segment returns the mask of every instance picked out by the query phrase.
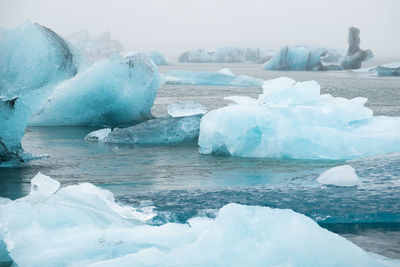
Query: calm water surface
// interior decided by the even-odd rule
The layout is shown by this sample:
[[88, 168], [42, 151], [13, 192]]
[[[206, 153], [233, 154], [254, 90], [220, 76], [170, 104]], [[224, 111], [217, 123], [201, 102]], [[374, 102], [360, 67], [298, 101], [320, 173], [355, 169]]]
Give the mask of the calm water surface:
[[[153, 220], [154, 225], [170, 221], [182, 222], [196, 215], [214, 216], [217, 209], [230, 202], [292, 209], [311, 217], [323, 226], [344, 236], [365, 249], [394, 258], [400, 258], [400, 154], [393, 154], [349, 161], [320, 161], [242, 158], [208, 155], [199, 155], [196, 143], [168, 146], [145, 146], [119, 145], [85, 142], [82, 137], [98, 128], [76, 127], [28, 127], [23, 142], [23, 147], [31, 153], [51, 155], [48, 159], [37, 161], [15, 168], [0, 168], [0, 196], [14, 199], [26, 195], [30, 188], [30, 179], [39, 171], [60, 181], [64, 186], [84, 182], [90, 182], [113, 192], [118, 201], [134, 206], [154, 205], [159, 215]], [[170, 69], [205, 70], [215, 71], [228, 66], [235, 74], [245, 74], [264, 79], [288, 76], [300, 81], [315, 79], [321, 85], [323, 93], [350, 98], [361, 96], [369, 98], [367, 106], [373, 109], [375, 115], [400, 116], [400, 79], [396, 77], [379, 77], [349, 72], [293, 72], [265, 71], [257, 64], [178, 64], [159, 68], [164, 73]], [[246, 88], [234, 87], [180, 85], [163, 85], [159, 91], [153, 110], [155, 116], [165, 116], [167, 105], [178, 100], [197, 100], [210, 110], [227, 105], [223, 97], [231, 95], [245, 95], [255, 97], [261, 92], [261, 88], [255, 87]], [[324, 170], [342, 164], [351, 164], [362, 180], [358, 187], [348, 188], [321, 185], [315, 180]]]

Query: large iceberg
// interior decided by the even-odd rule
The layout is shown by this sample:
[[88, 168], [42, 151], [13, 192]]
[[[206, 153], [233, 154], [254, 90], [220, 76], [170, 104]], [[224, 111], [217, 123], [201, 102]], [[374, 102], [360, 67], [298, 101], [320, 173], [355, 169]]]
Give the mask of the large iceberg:
[[169, 65], [168, 61], [165, 59], [164, 55], [159, 52], [154, 51], [150, 51], [148, 54], [148, 57], [158, 66], [160, 66]]
[[102, 59], [107, 58], [111, 55], [120, 53], [123, 51], [123, 47], [121, 43], [117, 40], [112, 39], [110, 32], [105, 32], [97, 36], [92, 37], [88, 31], [84, 30], [70, 35], [65, 38], [73, 44], [79, 49], [84, 52], [87, 57], [92, 60]]
[[75, 76], [84, 61], [81, 57], [77, 57], [72, 48], [59, 36], [49, 29], [38, 24], [34, 24], [27, 22], [14, 29], [5, 31], [0, 41], [0, 152], [0, 158], [5, 154], [4, 151], [8, 151], [8, 155], [14, 154], [22, 160], [21, 154], [23, 151], [20, 143], [29, 119], [34, 112], [43, 104], [45, 99], [51, 92], [54, 86], [60, 82]]
[[179, 56], [179, 62], [204, 63], [235, 63], [252, 62], [263, 63], [272, 57], [275, 51], [273, 50], [264, 50], [257, 48], [249, 48], [227, 47], [220, 47], [214, 52], [210, 52], [206, 50], [202, 49], [189, 50], [183, 53]]
[[263, 65], [263, 69], [268, 70], [297, 70], [314, 71], [331, 70], [352, 69], [356, 69], [360, 68], [362, 62], [373, 57], [371, 50], [361, 50], [359, 46], [360, 44], [360, 40], [359, 36], [360, 30], [354, 27], [349, 27], [348, 43], [349, 45], [346, 56], [342, 56], [335, 50], [321, 47], [301, 46], [285, 46], [281, 48], [279, 52], [274, 55], [270, 60]]
[[0, 254], [8, 254], [17, 266], [382, 266], [396, 262], [366, 252], [344, 238], [321, 227], [311, 219], [290, 210], [232, 204], [222, 207], [214, 219], [203, 217], [196, 217], [189, 220], [185, 224], [169, 223], [159, 226], [148, 224], [156, 214], [151, 207], [134, 208], [116, 203], [112, 193], [88, 183], [59, 188], [59, 182], [39, 173], [31, 182], [31, 193], [27, 196], [14, 201], [8, 200], [0, 202], [0, 239], [5, 243]]
[[246, 75], [241, 75], [235, 76], [231, 71], [227, 72], [227, 69], [223, 69], [217, 72], [203, 71], [197, 71], [175, 70], [168, 71], [163, 77], [164, 82], [168, 84], [183, 84], [206, 85], [232, 86], [260, 86], [263, 84], [263, 80]]
[[347, 99], [326, 94], [320, 95], [320, 85], [316, 81], [297, 82], [290, 78], [282, 78], [266, 81], [263, 86], [263, 92], [257, 99], [241, 96], [229, 97], [234, 104], [209, 112], [201, 120], [199, 141], [200, 152], [205, 154], [216, 153], [245, 157], [293, 158], [302, 159], [348, 159], [400, 151], [400, 117], [373, 116], [373, 111], [363, 105], [368, 99], [360, 97], [352, 99]]
[[135, 54], [125, 57], [116, 56], [108, 60], [101, 60], [94, 63], [91, 67], [86, 70], [81, 72], [72, 79], [65, 82], [55, 87], [45, 103], [33, 116], [30, 121], [30, 125], [41, 126], [72, 126], [81, 125], [104, 126], [116, 126], [127, 125], [137, 123], [152, 118], [151, 111], [158, 89], [160, 82], [157, 68], [153, 65], [147, 57], [141, 54]]

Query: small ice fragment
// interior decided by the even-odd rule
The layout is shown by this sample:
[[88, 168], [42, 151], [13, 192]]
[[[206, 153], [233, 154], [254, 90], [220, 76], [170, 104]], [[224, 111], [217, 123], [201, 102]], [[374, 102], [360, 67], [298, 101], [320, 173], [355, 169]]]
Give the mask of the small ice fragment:
[[354, 169], [349, 165], [344, 165], [340, 166], [334, 167], [324, 172], [318, 177], [317, 181], [323, 184], [329, 185], [344, 186], [349, 187], [358, 185], [359, 181], [359, 178], [356, 173]]
[[228, 68], [224, 68], [220, 70], [217, 72], [230, 76], [235, 77], [236, 75]]
[[31, 181], [31, 191], [29, 195], [30, 198], [41, 199], [45, 199], [53, 194], [58, 190], [60, 186], [60, 182], [49, 177], [39, 172]]
[[111, 134], [111, 128], [104, 128], [106, 129], [102, 129], [95, 131], [94, 131], [85, 136], [84, 140], [95, 141], [102, 141], [107, 137], [110, 132]]
[[205, 114], [207, 111], [206, 107], [199, 103], [194, 101], [178, 101], [168, 106], [168, 114], [172, 116], [173, 117], [180, 117], [196, 115], [201, 114]]

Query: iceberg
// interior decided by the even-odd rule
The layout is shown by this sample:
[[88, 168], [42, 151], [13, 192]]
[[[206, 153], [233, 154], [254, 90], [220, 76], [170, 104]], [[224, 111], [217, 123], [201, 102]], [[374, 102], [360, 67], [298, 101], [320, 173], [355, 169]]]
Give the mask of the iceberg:
[[204, 115], [201, 122], [199, 140], [200, 152], [204, 154], [213, 153], [244, 157], [290, 158], [301, 159], [349, 159], [395, 152], [400, 152], [400, 117], [373, 116], [373, 111], [363, 105], [368, 99], [360, 97], [352, 99], [347, 99], [326, 94], [320, 95], [320, 85], [316, 81], [297, 82], [290, 78], [283, 77], [277, 79], [266, 81], [263, 86], [263, 92], [257, 99], [241, 96], [229, 97], [235, 103], [219, 109], [211, 111]]
[[356, 173], [354, 169], [349, 165], [344, 165], [340, 166], [334, 167], [322, 173], [317, 179], [318, 182], [322, 184], [329, 185], [342, 186], [346, 187], [357, 186], [359, 182], [359, 178]]
[[188, 101], [182, 102], [184, 101], [180, 101], [172, 104], [168, 105], [168, 114], [172, 117], [180, 117], [196, 115], [200, 114], [204, 114], [208, 111], [207, 110], [204, 106], [197, 102], [193, 101]]
[[400, 76], [400, 62], [392, 62], [394, 63], [389, 63], [375, 66], [373, 67], [356, 70], [355, 72], [360, 73], [367, 73], [374, 74], [380, 76]]
[[159, 74], [157, 69], [145, 55], [141, 54], [135, 54], [125, 57], [116, 56], [108, 60], [99, 60], [86, 70], [81, 72], [73, 78], [56, 86], [45, 103], [33, 116], [30, 121], [30, 125], [39, 126], [75, 126], [79, 125], [92, 126], [120, 126], [134, 124], [152, 118], [151, 111], [158, 89], [160, 82]]
[[109, 32], [105, 32], [97, 36], [93, 37], [90, 34], [87, 30], [85, 30], [70, 35], [65, 38], [68, 40], [87, 56], [91, 60], [105, 59], [114, 54], [118, 54], [122, 52], [124, 48], [120, 42], [111, 38], [111, 34]]
[[229, 73], [226, 68], [216, 72], [204, 71], [197, 71], [175, 70], [168, 71], [163, 77], [163, 80], [168, 84], [182, 84], [205, 85], [233, 86], [260, 86], [263, 84], [263, 80], [246, 75], [241, 75], [235, 76], [229, 69]]
[[214, 52], [210, 52], [206, 50], [202, 49], [189, 50], [183, 53], [179, 56], [179, 62], [204, 63], [237, 63], [250, 62], [263, 63], [270, 59], [275, 52], [275, 50], [265, 50], [257, 48], [249, 48], [227, 47], [220, 47]]
[[148, 57], [158, 66], [160, 66], [169, 65], [168, 61], [165, 59], [164, 55], [159, 52], [153, 51], [152, 51], [148, 53]]
[[285, 46], [268, 61], [263, 65], [263, 69], [268, 70], [294, 70], [315, 71], [332, 70], [353, 69], [357, 69], [361, 67], [361, 63], [373, 57], [373, 54], [371, 50], [361, 50], [359, 46], [360, 44], [359, 29], [354, 27], [349, 27], [348, 43], [349, 45], [346, 56], [343, 56], [334, 49], [330, 49], [321, 47], [303, 46]]
[[[0, 238], [4, 243], [1, 253], [8, 255], [19, 266], [252, 266], [382, 266], [397, 262], [367, 253], [346, 239], [323, 228], [309, 218], [292, 210], [234, 204], [229, 204], [221, 208], [214, 219], [203, 217], [196, 217], [189, 219], [186, 224], [172, 223], [156, 226], [149, 224], [156, 214], [151, 207], [134, 208], [116, 203], [112, 193], [88, 183], [59, 188], [59, 182], [40, 174], [33, 179], [31, 192], [28, 196], [19, 199], [0, 202]], [[32, 196], [40, 191], [40, 196]]]
[[115, 129], [107, 134], [106, 134], [110, 129], [103, 129], [88, 134], [85, 138], [86, 140], [99, 141], [111, 143], [126, 144], [155, 145], [163, 145], [180, 143], [185, 142], [196, 141], [198, 137], [200, 129], [200, 123], [202, 115], [196, 115], [180, 117], [167, 117], [152, 119], [130, 127], [118, 129]]
[[72, 48], [59, 36], [49, 29], [38, 24], [27, 22], [18, 27], [4, 32], [3, 36], [0, 40], [0, 157], [0, 161], [4, 161], [8, 158], [17, 158], [23, 162], [25, 156], [20, 143], [29, 119], [34, 112], [41, 106], [56, 84], [67, 79], [74, 77], [77, 73], [85, 64], [84, 58], [77, 56]]

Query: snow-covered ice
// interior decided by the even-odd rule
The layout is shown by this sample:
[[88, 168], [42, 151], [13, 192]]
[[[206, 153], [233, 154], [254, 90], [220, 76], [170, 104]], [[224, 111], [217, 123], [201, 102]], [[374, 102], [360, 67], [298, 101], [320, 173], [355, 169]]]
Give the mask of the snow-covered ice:
[[150, 51], [147, 55], [156, 65], [160, 66], [169, 65], [168, 61], [165, 59], [164, 55], [159, 52], [154, 51]]
[[257, 99], [241, 96], [237, 96], [226, 98], [237, 103], [215, 110], [211, 111], [204, 115], [201, 122], [199, 140], [200, 152], [206, 154], [215, 153], [246, 157], [290, 158], [306, 159], [347, 159], [396, 152], [400, 152], [400, 117], [373, 116], [373, 111], [363, 105], [368, 99], [360, 97], [352, 99], [347, 99], [326, 94], [320, 95], [320, 85], [316, 81], [296, 82], [290, 78], [283, 77], [264, 82], [263, 91]]
[[179, 101], [168, 105], [168, 114], [173, 117], [180, 117], [196, 115], [201, 114], [205, 114], [207, 111], [206, 107], [199, 103], [194, 101]]
[[359, 184], [359, 178], [356, 173], [354, 169], [349, 165], [344, 165], [340, 166], [334, 167], [322, 173], [317, 179], [318, 182], [322, 184], [339, 186], [343, 186], [347, 187], [351, 186], [355, 186]]
[[84, 139], [90, 141], [104, 141], [105, 139], [112, 130], [111, 128], [103, 128], [105, 129], [100, 129], [92, 132], [86, 135]]
[[246, 75], [241, 75], [235, 76], [232, 71], [228, 71], [228, 69], [224, 69], [215, 72], [205, 71], [197, 71], [175, 70], [168, 71], [163, 77], [164, 81], [169, 84], [182, 84], [205, 85], [235, 86], [260, 86], [263, 84], [263, 80]]
[[[55, 186], [44, 192], [49, 193], [39, 201], [28, 196], [20, 199], [0, 202], [0, 238], [6, 246], [0, 246], [1, 254], [8, 254], [18, 266], [383, 266], [394, 262], [367, 253], [346, 239], [321, 227], [308, 217], [286, 209], [273, 209], [265, 207], [229, 204], [221, 208], [215, 218], [197, 217], [190, 219], [186, 224], [170, 223], [159, 226], [147, 225], [156, 214], [151, 207], [137, 209], [116, 203], [112, 193], [88, 183], [83, 183], [55, 190]], [[36, 179], [34, 185], [40, 188], [48, 188], [44, 184], [58, 184], [46, 176], [46, 179]]]

